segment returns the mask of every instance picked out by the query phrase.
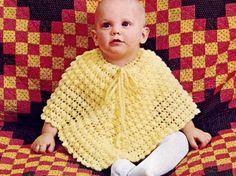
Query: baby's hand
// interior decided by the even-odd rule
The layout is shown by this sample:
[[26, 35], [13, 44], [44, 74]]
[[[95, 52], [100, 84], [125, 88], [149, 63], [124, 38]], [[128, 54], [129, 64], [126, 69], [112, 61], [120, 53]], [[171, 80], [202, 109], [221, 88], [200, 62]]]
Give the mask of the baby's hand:
[[37, 153], [44, 153], [48, 151], [49, 152], [53, 152], [55, 148], [55, 141], [54, 136], [49, 133], [45, 133], [41, 134], [38, 138], [34, 139], [36, 140], [32, 143], [31, 148], [32, 150]]
[[206, 147], [206, 145], [211, 141], [211, 137], [212, 138], [210, 134], [199, 129], [195, 127], [194, 127], [190, 130], [186, 131], [186, 133], [185, 134], [188, 140], [190, 145], [193, 149], [197, 149]]

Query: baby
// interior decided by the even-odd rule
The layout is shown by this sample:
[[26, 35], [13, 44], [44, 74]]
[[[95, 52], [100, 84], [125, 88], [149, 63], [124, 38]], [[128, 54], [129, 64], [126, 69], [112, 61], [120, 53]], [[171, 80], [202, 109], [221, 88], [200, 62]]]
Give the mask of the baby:
[[[55, 137], [57, 133], [69, 153], [80, 162], [86, 166], [99, 171], [111, 166], [111, 176], [153, 176], [162, 175], [173, 169], [183, 158], [189, 150], [188, 142], [193, 149], [205, 147], [211, 141], [211, 135], [195, 127], [191, 120], [199, 111], [196, 105], [172, 74], [170, 70], [154, 52], [140, 48], [140, 44], [146, 43], [150, 30], [145, 26], [145, 10], [138, 0], [101, 0], [98, 5], [95, 14], [95, 29], [92, 33], [95, 44], [98, 48], [84, 53], [75, 60], [63, 75], [59, 85], [49, 99], [41, 117], [45, 120], [41, 135], [32, 143], [32, 150], [38, 153], [53, 152], [55, 147]], [[135, 161], [140, 163], [135, 165]]]

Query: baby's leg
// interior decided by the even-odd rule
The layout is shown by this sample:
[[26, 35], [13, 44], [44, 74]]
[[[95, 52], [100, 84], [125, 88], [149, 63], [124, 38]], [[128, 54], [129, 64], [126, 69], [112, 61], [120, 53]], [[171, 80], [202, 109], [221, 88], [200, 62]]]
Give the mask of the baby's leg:
[[135, 165], [129, 161], [125, 159], [121, 159], [117, 160], [112, 164], [111, 169], [111, 176], [126, 176], [128, 175], [128, 171], [129, 173], [134, 167], [135, 169]]
[[166, 137], [158, 147], [145, 159], [133, 169], [129, 172], [128, 176], [157, 176], [162, 175], [168, 172], [174, 168], [175, 168], [178, 163], [182, 160], [187, 153], [189, 149], [188, 141], [187, 140], [185, 136], [182, 132], [176, 132]]

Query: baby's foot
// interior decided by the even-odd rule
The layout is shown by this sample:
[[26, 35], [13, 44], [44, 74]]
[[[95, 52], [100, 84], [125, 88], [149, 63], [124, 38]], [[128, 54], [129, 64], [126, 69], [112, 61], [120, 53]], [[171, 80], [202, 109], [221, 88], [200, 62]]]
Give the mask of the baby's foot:
[[130, 171], [136, 166], [128, 160], [124, 159], [120, 159], [118, 160], [117, 160], [112, 164], [111, 169], [111, 176], [127, 176]]

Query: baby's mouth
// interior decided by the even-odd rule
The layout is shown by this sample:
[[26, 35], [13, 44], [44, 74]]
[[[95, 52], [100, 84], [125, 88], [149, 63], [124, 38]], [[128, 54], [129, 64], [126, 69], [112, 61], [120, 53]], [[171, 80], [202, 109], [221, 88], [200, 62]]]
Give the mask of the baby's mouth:
[[111, 43], [122, 43], [124, 42], [119, 39], [115, 39], [110, 42]]
[[119, 39], [115, 39], [110, 42], [110, 46], [119, 46], [123, 45], [124, 41], [123, 41]]

